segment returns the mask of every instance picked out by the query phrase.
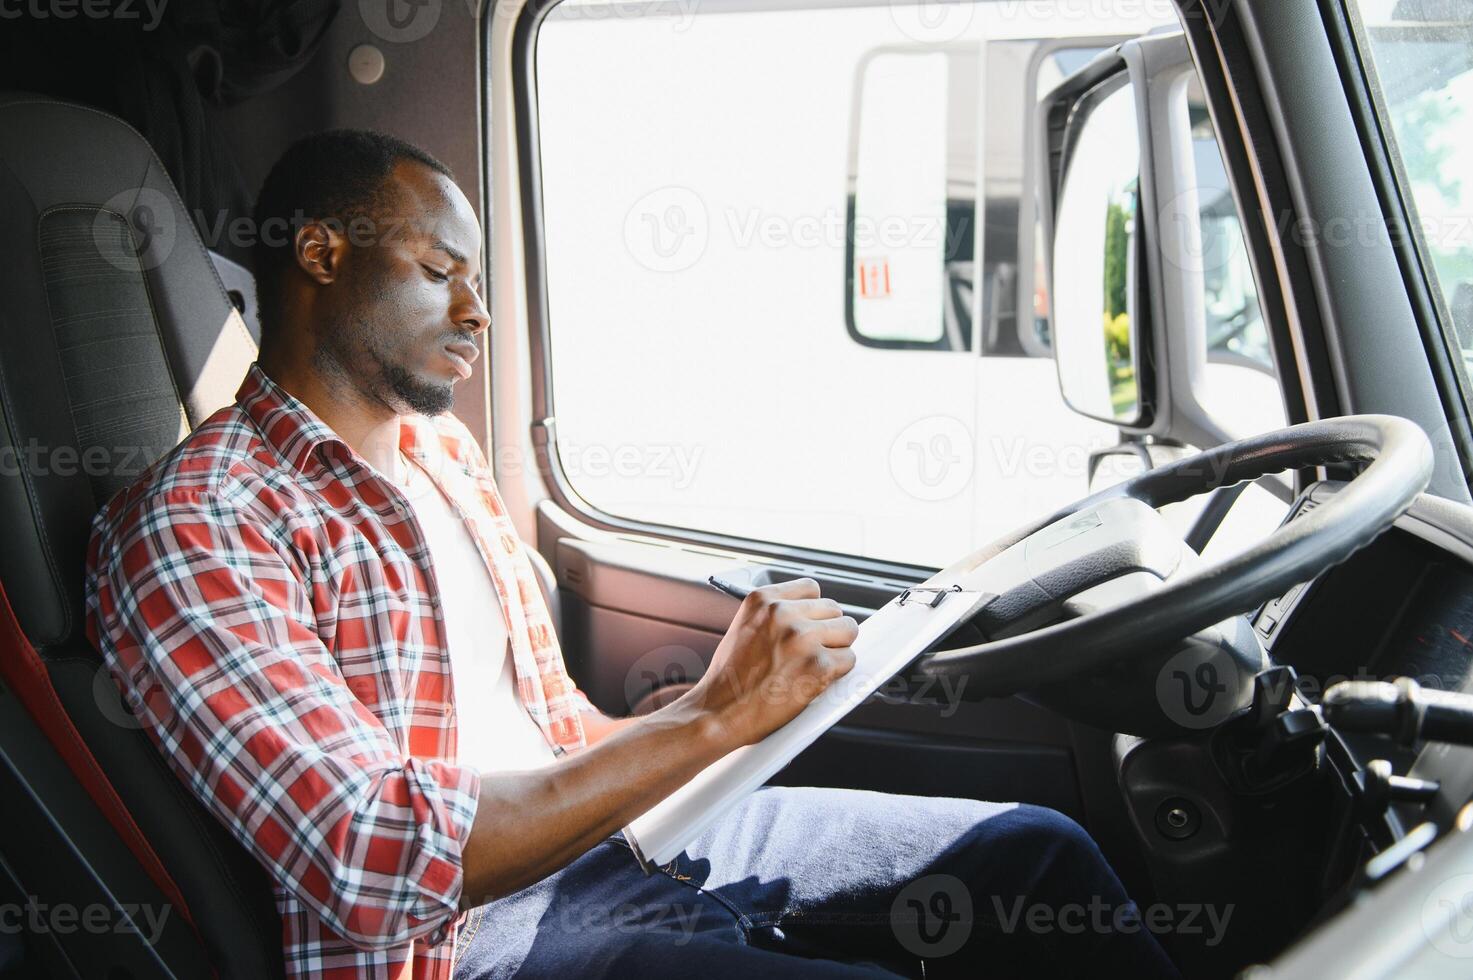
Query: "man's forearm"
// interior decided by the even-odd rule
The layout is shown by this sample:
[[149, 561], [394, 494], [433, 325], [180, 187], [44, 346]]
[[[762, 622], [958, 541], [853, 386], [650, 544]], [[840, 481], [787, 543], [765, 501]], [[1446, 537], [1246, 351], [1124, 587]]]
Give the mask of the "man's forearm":
[[522, 889], [558, 871], [737, 746], [707, 714], [685, 703], [678, 702], [644, 717], [620, 720], [589, 747], [552, 766], [530, 772], [489, 774], [483, 778], [474, 826], [463, 852], [464, 883], [461, 904], [466, 909]]
[[597, 744], [614, 733], [637, 722], [639, 718], [633, 717], [615, 718], [604, 714], [600, 711], [595, 710], [585, 712], [581, 715], [586, 741], [589, 746]]

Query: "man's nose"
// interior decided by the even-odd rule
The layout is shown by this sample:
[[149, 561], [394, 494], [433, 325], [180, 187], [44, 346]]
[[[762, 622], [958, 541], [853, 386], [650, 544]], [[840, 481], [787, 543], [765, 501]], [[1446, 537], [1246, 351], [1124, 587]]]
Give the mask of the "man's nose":
[[467, 284], [464, 289], [453, 313], [455, 322], [473, 334], [478, 335], [489, 328], [490, 316], [478, 290]]

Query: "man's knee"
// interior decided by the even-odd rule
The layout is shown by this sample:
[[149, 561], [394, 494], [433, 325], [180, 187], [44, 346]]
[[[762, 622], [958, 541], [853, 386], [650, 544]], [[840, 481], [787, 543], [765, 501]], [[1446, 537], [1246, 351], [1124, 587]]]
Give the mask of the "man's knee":
[[1115, 901], [1122, 897], [1118, 880], [1092, 837], [1075, 820], [1049, 807], [1021, 804], [977, 822], [963, 839], [963, 847], [953, 856], [955, 868], [985, 892], [996, 895], [1075, 900], [1094, 895]]
[[1040, 856], [1053, 856], [1074, 860], [1101, 860], [1099, 849], [1091, 835], [1074, 819], [1052, 808], [1028, 804], [1021, 804], [1012, 812], [1014, 827], [1010, 835], [1013, 845]]

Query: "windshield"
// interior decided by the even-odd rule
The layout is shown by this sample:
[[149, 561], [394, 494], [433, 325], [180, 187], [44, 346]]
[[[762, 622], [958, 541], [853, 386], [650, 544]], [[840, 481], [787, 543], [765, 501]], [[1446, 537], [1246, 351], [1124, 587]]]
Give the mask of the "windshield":
[[1349, 0], [1352, 17], [1358, 17], [1357, 36], [1365, 54], [1382, 123], [1391, 144], [1399, 183], [1414, 217], [1414, 233], [1440, 304], [1441, 318], [1461, 353], [1464, 366], [1473, 376], [1473, 120], [1468, 119], [1468, 106], [1473, 103], [1473, 5], [1463, 0]]

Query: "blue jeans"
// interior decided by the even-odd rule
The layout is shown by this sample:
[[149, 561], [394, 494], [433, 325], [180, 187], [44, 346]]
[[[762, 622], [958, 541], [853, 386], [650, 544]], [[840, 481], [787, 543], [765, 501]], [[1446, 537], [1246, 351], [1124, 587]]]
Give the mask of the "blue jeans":
[[523, 891], [471, 910], [457, 940], [455, 980], [519, 977], [556, 980], [632, 977], [645, 980], [843, 977], [1178, 976], [1091, 838], [1072, 820], [1044, 807], [818, 788], [766, 788], [756, 792], [666, 867], [646, 876], [622, 836], [608, 838], [567, 867]]

